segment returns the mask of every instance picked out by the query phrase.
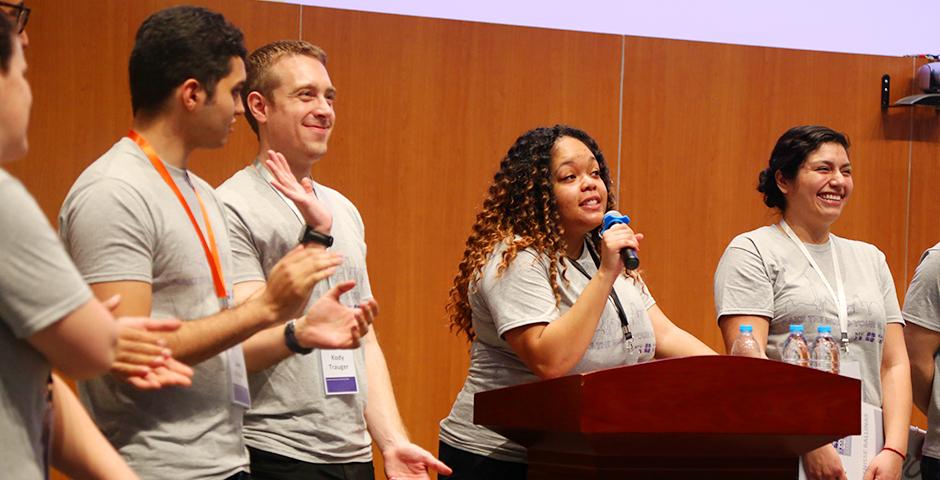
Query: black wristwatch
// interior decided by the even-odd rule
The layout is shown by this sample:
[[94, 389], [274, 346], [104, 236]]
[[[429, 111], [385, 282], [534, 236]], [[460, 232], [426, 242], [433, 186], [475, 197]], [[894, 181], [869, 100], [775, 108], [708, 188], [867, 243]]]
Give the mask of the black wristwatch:
[[314, 349], [302, 347], [297, 340], [295, 333], [295, 321], [292, 319], [286, 323], [284, 333], [285, 344], [290, 351], [299, 354], [308, 354]]
[[308, 225], [306, 225], [300, 239], [301, 244], [315, 243], [323, 246], [328, 249], [333, 244], [334, 240], [332, 236], [327, 234], [324, 234], [315, 230]]

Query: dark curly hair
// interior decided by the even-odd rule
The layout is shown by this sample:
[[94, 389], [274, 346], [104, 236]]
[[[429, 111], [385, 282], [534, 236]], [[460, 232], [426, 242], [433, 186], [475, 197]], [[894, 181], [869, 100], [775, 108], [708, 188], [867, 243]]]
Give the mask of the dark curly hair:
[[[471, 342], [475, 337], [471, 319], [472, 313], [469, 299], [472, 284], [479, 280], [483, 268], [499, 243], [504, 242], [509, 246], [503, 253], [498, 272], [502, 274], [521, 249], [532, 248], [540, 255], [549, 258], [550, 282], [556, 301], [560, 303], [560, 289], [556, 279], [558, 268], [566, 249], [560, 217], [553, 193], [552, 175], [550, 169], [553, 148], [561, 137], [573, 137], [588, 147], [598, 162], [601, 178], [607, 189], [611, 191], [610, 173], [602, 153], [593, 138], [581, 130], [564, 125], [532, 129], [519, 137], [502, 160], [475, 222], [450, 293], [447, 308], [451, 323], [451, 329], [463, 332]], [[597, 228], [589, 234], [598, 250], [600, 239]], [[613, 195], [609, 193], [606, 208], [613, 209]], [[565, 281], [566, 267], [562, 266], [562, 277]]]
[[787, 181], [795, 178], [799, 169], [810, 155], [826, 143], [836, 143], [841, 145], [848, 151], [850, 144], [847, 135], [824, 126], [806, 125], [791, 128], [779, 138], [771, 154], [768, 167], [759, 173], [757, 190], [762, 193], [765, 205], [772, 208], [778, 208], [782, 213], [787, 207], [786, 198], [779, 188], [776, 181], [776, 174], [778, 170]]
[[129, 74], [132, 109], [134, 114], [142, 113], [151, 114], [159, 111], [173, 90], [189, 78], [197, 79], [205, 90], [209, 99], [213, 98], [218, 81], [231, 73], [231, 58], [238, 57], [244, 60], [247, 54], [241, 31], [229, 22], [220, 14], [201, 7], [185, 6], [176, 6], [159, 11], [147, 18], [137, 31], [135, 44], [130, 57]]

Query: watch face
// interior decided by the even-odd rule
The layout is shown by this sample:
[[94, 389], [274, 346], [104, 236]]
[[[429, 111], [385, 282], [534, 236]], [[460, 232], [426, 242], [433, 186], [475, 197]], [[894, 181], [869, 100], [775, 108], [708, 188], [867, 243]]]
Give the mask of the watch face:
[[285, 326], [284, 336], [285, 344], [290, 351], [300, 354], [307, 354], [311, 352], [313, 348], [306, 348], [301, 346], [297, 340], [295, 333], [295, 327], [294, 320], [290, 320]]
[[333, 246], [333, 237], [313, 230], [311, 227], [307, 226], [304, 231], [303, 235], [301, 239], [301, 243], [315, 243], [327, 247]]

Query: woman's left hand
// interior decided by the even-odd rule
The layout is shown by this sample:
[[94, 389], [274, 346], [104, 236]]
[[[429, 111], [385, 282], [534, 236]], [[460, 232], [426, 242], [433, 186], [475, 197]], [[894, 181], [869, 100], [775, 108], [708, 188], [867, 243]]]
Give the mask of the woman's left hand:
[[332, 224], [332, 215], [323, 203], [314, 195], [312, 181], [305, 176], [299, 183], [292, 172], [286, 159], [282, 154], [268, 149], [268, 159], [264, 162], [274, 178], [271, 183], [280, 192], [296, 204], [308, 226], [324, 234], [329, 234]]
[[889, 450], [883, 450], [877, 454], [869, 465], [864, 476], [864, 480], [896, 480], [900, 479], [903, 463], [901, 456]]

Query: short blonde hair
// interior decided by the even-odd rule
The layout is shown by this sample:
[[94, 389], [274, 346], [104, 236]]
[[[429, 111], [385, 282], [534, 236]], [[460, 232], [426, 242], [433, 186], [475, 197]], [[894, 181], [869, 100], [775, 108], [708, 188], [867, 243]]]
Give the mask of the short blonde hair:
[[249, 93], [256, 91], [266, 98], [271, 99], [271, 92], [279, 86], [277, 77], [271, 74], [272, 67], [283, 58], [297, 55], [310, 57], [316, 59], [326, 67], [327, 61], [327, 55], [322, 48], [302, 40], [278, 40], [265, 45], [255, 50], [247, 57], [246, 66], [246, 72], [247, 76], [245, 86], [242, 91], [242, 99], [245, 106], [245, 117], [254, 132], [258, 135], [258, 123], [251, 113], [247, 101]]

